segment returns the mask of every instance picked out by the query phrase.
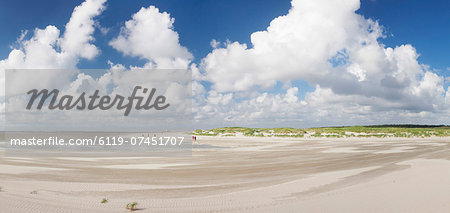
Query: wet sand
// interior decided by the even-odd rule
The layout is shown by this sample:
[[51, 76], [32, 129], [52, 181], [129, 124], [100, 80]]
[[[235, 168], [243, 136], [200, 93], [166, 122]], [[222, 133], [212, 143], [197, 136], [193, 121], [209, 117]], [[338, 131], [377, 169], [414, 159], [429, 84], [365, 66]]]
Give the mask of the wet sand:
[[[200, 137], [192, 152], [192, 156], [148, 157], [66, 157], [62, 155], [58, 157], [0, 157], [0, 212], [126, 212], [125, 205], [130, 202], [138, 202], [138, 212], [450, 212], [450, 138], [370, 138], [322, 139], [239, 137]], [[108, 203], [99, 203], [104, 198], [108, 198]]]

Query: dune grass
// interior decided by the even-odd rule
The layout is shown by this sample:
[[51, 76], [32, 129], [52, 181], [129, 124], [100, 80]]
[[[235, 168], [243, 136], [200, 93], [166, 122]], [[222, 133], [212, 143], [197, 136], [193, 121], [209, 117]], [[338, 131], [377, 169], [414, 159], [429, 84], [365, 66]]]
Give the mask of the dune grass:
[[375, 126], [353, 126], [331, 127], [308, 128], [304, 129], [299, 129], [287, 127], [285, 128], [258, 128], [236, 127], [230, 127], [218, 128], [207, 130], [196, 130], [192, 133], [196, 135], [219, 136], [231, 136], [239, 134], [246, 136], [265, 136], [288, 137], [338, 137], [336, 138], [345, 137], [424, 137], [439, 136], [441, 137], [450, 136], [450, 126], [440, 125], [377, 125]]
[[103, 198], [101, 201], [102, 204], [104, 204], [108, 202], [108, 199], [107, 198]]
[[126, 205], [126, 209], [130, 211], [135, 211], [138, 204], [137, 202], [131, 202], [133, 203], [129, 203]]

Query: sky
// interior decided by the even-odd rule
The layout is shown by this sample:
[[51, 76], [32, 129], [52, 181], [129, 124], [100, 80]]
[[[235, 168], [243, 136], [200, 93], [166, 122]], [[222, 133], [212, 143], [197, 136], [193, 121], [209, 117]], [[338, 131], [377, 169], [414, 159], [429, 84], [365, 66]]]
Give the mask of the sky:
[[[14, 68], [72, 68], [89, 69], [174, 68], [189, 69], [193, 74], [193, 117], [195, 126], [201, 128], [231, 126], [280, 127], [284, 126], [299, 127], [397, 123], [449, 124], [450, 40], [450, 9], [448, 1], [440, 0], [427, 1], [383, 0], [319, 0], [315, 1], [301, 0], [224, 1], [208, 0], [177, 1], [173, 0], [108, 1], [100, 0], [72, 1], [47, 1], [3, 0], [0, 9], [0, 70]], [[109, 72], [99, 73], [89, 73], [94, 83], [105, 77]], [[37, 53], [50, 52], [47, 58]], [[73, 11], [79, 4], [80, 12]]]

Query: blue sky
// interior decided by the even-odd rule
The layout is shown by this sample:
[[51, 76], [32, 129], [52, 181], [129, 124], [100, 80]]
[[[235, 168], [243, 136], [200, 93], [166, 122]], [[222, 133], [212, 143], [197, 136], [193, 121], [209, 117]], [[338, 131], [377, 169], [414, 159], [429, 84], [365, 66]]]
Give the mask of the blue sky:
[[[195, 83], [199, 83], [194, 100], [196, 119], [200, 122], [219, 117], [224, 120], [216, 125], [233, 125], [248, 121], [248, 125], [270, 125], [283, 126], [300, 123], [304, 126], [343, 124], [422, 123], [448, 123], [450, 108], [449, 76], [450, 70], [450, 2], [442, 0], [425, 1], [411, 0], [360, 0], [348, 0], [340, 2], [332, 0], [309, 1], [305, 0], [230, 0], [226, 1], [210, 0], [138, 0], [134, 1], [108, 1], [98, 6], [106, 9], [87, 17], [98, 23], [93, 34], [77, 35], [82, 38], [94, 37], [76, 45], [94, 45], [100, 53], [91, 52], [83, 47], [72, 49], [57, 44], [52, 47], [56, 54], [67, 52], [76, 62], [76, 67], [83, 69], [110, 69], [109, 61], [116, 65], [146, 67], [153, 65], [159, 68], [162, 62], [180, 63], [185, 67], [193, 70]], [[16, 60], [7, 59], [12, 48], [21, 50], [25, 56], [39, 49], [22, 48], [26, 41], [36, 36], [33, 32], [35, 28], [43, 29], [52, 24], [59, 30], [62, 41], [65, 26], [73, 15], [73, 9], [84, 1], [46, 1], [4, 0], [0, 9], [0, 58], [4, 64], [14, 64]], [[149, 45], [154, 41], [145, 39], [161, 39], [165, 33], [179, 37], [166, 39], [171, 56], [167, 57], [165, 47]], [[168, 19], [162, 12], [167, 12], [175, 21], [172, 28], [165, 29], [164, 21]], [[157, 23], [150, 26], [145, 21], [132, 18], [133, 14], [138, 14]], [[22, 42], [15, 42], [25, 29], [29, 32]], [[105, 73], [89, 73], [97, 80]], [[136, 24], [130, 28], [123, 25], [130, 20]], [[213, 39], [221, 43], [216, 48], [210, 44]], [[343, 63], [328, 66], [335, 59]], [[31, 60], [21, 63], [29, 66], [34, 66]], [[83, 55], [83, 50], [95, 56]], [[74, 61], [66, 60], [63, 65], [70, 64]], [[151, 50], [143, 51], [142, 44]], [[155, 6], [159, 11], [152, 10], [151, 5]]]
[[[154, 5], [162, 11], [168, 12], [175, 20], [174, 26], [180, 37], [180, 43], [189, 48], [197, 60], [205, 56], [211, 50], [210, 41], [214, 39], [222, 41], [229, 39], [234, 41], [249, 42], [249, 35], [256, 30], [264, 30], [273, 18], [287, 13], [290, 6], [290, 1], [265, 0], [259, 1], [242, 1], [236, 0], [226, 1], [204, 0], [183, 1], [171, 0], [144, 0], [140, 1], [107, 1], [107, 8], [98, 19], [103, 27], [111, 28], [110, 32], [102, 39], [97, 38], [96, 44], [102, 49], [103, 53], [95, 61], [85, 61], [78, 66], [82, 68], [108, 68], [107, 60], [119, 59], [125, 65], [128, 59], [130, 64], [143, 64], [144, 62], [131, 58], [122, 59], [120, 54], [108, 45], [109, 40], [118, 33], [122, 24], [141, 8]], [[12, 1], [7, 0], [0, 10], [0, 26], [4, 30], [0, 36], [1, 58], [6, 58], [10, 51], [9, 47], [16, 39], [24, 29], [31, 31], [36, 27], [43, 28], [51, 23], [61, 29], [67, 22], [74, 7], [84, 1], [69, 1], [47, 0], [38, 2], [25, 0]], [[98, 31], [96, 36], [102, 36]]]
[[[250, 43], [250, 34], [255, 31], [264, 30], [273, 18], [286, 14], [290, 7], [290, 0], [248, 0], [244, 1], [236, 0], [219, 1], [215, 0], [194, 0], [190, 1], [168, 0], [142, 0], [138, 1], [108, 1], [107, 9], [99, 18], [101, 25], [112, 29], [104, 39], [97, 38], [96, 44], [102, 49], [102, 54], [93, 61], [83, 61], [78, 67], [83, 68], [107, 68], [107, 59], [119, 59], [125, 64], [138, 64], [143, 62], [131, 57], [123, 59], [121, 55], [106, 44], [120, 29], [121, 24], [142, 7], [153, 5], [171, 14], [175, 19], [175, 30], [180, 34], [180, 43], [188, 48], [193, 54], [197, 61], [205, 56], [211, 51], [210, 42], [213, 38], [219, 41], [229, 40]], [[418, 0], [362, 0], [359, 12], [366, 17], [379, 20], [386, 30], [389, 36], [382, 42], [389, 46], [395, 46], [407, 43], [413, 44], [421, 55], [420, 61], [431, 66], [444, 74], [450, 65], [450, 2], [443, 0], [434, 0], [425, 2]], [[74, 7], [84, 1], [71, 1], [49, 0], [38, 1], [20, 0], [3, 0], [0, 9], [0, 27], [3, 31], [0, 35], [0, 56], [5, 59], [10, 51], [10, 47], [20, 34], [21, 30], [32, 30], [37, 27], [42, 28], [50, 24], [62, 29], [69, 18]]]

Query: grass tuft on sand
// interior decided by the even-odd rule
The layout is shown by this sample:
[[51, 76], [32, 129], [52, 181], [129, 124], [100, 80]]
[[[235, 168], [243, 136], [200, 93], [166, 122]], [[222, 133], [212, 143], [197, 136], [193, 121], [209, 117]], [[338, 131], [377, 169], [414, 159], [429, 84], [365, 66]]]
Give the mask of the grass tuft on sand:
[[138, 204], [137, 202], [131, 202], [133, 203], [129, 203], [126, 205], [126, 209], [130, 211], [135, 211]]

